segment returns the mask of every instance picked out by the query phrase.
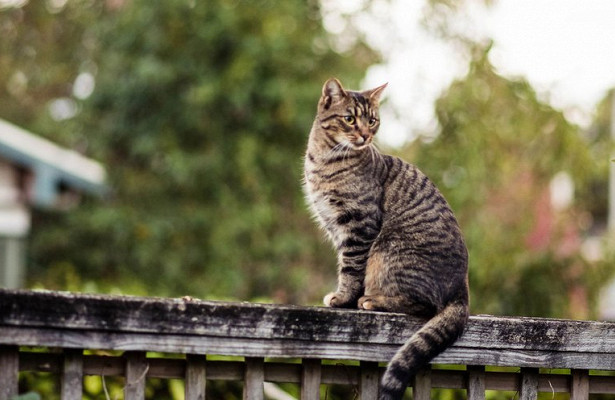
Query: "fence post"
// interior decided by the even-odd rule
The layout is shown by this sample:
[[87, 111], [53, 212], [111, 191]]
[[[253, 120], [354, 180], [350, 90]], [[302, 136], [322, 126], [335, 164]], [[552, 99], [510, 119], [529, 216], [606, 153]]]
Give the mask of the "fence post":
[[430, 366], [428, 366], [418, 372], [415, 376], [415, 380], [413, 390], [413, 400], [430, 400], [431, 396], [431, 370]]
[[467, 392], [467, 396], [468, 400], [485, 400], [485, 370], [484, 366], [468, 366], [468, 375]]
[[186, 357], [185, 391], [185, 396], [186, 400], [204, 400], [206, 391], [206, 356], [202, 355], [198, 355], [188, 354]]
[[64, 358], [61, 385], [61, 400], [81, 400], [83, 395], [83, 350], [65, 349], [64, 352]]
[[264, 400], [264, 360], [263, 358], [246, 357], [245, 362], [246, 366], [244, 378], [244, 383], [243, 400]]
[[379, 371], [377, 362], [360, 362], [361, 369], [360, 384], [360, 400], [375, 400], [378, 398], [379, 382]]
[[519, 398], [521, 400], [536, 400], [538, 393], [538, 368], [521, 368], [521, 384]]
[[589, 370], [581, 370], [573, 369], [571, 371], [571, 375], [570, 400], [587, 400], [589, 397]]
[[0, 400], [9, 400], [18, 394], [19, 362], [19, 348], [16, 346], [0, 346]]
[[138, 352], [128, 352], [125, 354], [126, 360], [126, 372], [125, 376], [126, 382], [124, 389], [125, 400], [143, 400], [145, 397], [145, 389], [146, 377], [149, 367], [146, 357], [145, 352]]
[[301, 391], [300, 400], [320, 400], [321, 368], [321, 359], [302, 359]]

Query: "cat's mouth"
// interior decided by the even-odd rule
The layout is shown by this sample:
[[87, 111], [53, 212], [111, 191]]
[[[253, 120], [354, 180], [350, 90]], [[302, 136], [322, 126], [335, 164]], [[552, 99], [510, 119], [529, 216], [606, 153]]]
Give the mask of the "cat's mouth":
[[372, 140], [371, 137], [363, 138], [365, 137], [359, 136], [357, 137], [353, 137], [348, 140], [349, 144], [355, 149], [359, 150], [363, 149], [367, 147], [371, 144]]

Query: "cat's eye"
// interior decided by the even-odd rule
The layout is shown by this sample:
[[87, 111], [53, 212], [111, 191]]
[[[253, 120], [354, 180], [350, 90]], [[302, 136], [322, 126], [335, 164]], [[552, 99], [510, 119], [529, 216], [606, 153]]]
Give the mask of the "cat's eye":
[[351, 115], [347, 115], [343, 117], [344, 121], [349, 125], [354, 124], [355, 120], [355, 117]]
[[377, 119], [372, 117], [372, 118], [369, 119], [369, 123], [368, 121], [370, 127], [371, 127], [375, 126], [378, 121]]

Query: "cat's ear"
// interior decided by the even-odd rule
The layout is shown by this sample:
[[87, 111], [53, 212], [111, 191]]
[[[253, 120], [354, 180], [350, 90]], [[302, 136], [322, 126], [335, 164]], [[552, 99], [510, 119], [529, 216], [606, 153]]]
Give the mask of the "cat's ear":
[[341, 84], [336, 78], [331, 78], [324, 83], [322, 90], [322, 94], [321, 103], [324, 108], [327, 109], [331, 106], [331, 104], [340, 100], [347, 95]]
[[388, 83], [386, 83], [382, 85], [373, 89], [363, 92], [362, 94], [370, 99], [371, 103], [378, 104], [382, 93], [386, 87], [387, 87]]

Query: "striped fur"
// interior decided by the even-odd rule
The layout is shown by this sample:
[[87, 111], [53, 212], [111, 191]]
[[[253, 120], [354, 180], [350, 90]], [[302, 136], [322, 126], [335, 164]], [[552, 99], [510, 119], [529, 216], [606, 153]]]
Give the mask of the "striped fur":
[[306, 197], [315, 217], [327, 233], [338, 253], [338, 288], [323, 299], [327, 306], [405, 313], [426, 319], [425, 325], [404, 344], [390, 362], [381, 382], [380, 399], [400, 399], [413, 375], [460, 336], [468, 318], [467, 250], [457, 222], [447, 202], [429, 179], [414, 166], [398, 158], [379, 153], [371, 143], [379, 127], [379, 97], [386, 85], [364, 92], [345, 91], [338, 80], [331, 79], [324, 84], [317, 114], [309, 138], [304, 167], [304, 186]]

